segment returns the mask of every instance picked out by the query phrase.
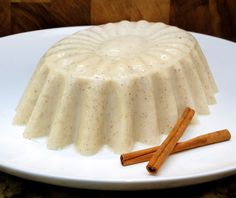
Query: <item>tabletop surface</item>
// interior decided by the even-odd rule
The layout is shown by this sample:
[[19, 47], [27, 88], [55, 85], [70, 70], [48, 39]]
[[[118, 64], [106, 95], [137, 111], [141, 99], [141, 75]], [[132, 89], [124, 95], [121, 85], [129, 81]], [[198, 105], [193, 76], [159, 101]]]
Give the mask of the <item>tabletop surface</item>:
[[52, 197], [60, 198], [64, 198], [93, 197], [99, 197], [103, 198], [116, 197], [130, 196], [135, 197], [140, 196], [146, 197], [155, 194], [155, 197], [177, 197], [186, 198], [184, 197], [193, 198], [230, 198], [236, 197], [236, 175], [219, 180], [211, 182], [201, 184], [178, 188], [160, 190], [142, 191], [109, 191], [93, 190], [79, 189], [69, 188], [51, 185], [35, 182], [23, 179], [0, 172], [0, 197], [3, 198], [13, 197], [14, 198], [22, 197], [29, 198], [54, 198]]

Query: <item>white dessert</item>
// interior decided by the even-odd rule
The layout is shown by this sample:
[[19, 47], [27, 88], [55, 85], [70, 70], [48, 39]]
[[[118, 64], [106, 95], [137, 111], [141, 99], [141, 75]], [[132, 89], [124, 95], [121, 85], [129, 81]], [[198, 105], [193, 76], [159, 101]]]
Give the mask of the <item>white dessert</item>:
[[48, 136], [48, 148], [53, 149], [59, 149], [73, 143], [81, 154], [87, 155], [96, 153], [105, 143], [116, 153], [126, 152], [131, 150], [136, 141], [148, 144], [159, 144], [161, 133], [167, 133], [174, 125], [178, 116], [186, 106], [194, 108], [198, 114], [208, 114], [208, 104], [215, 104], [215, 95], [217, 88], [205, 58], [197, 42], [191, 34], [176, 27], [166, 25], [162, 23], [149, 23], [145, 21], [133, 22], [124, 21], [117, 23], [111, 23], [99, 26], [95, 26], [71, 35], [60, 41], [47, 51], [40, 61], [36, 70], [18, 106], [14, 120], [15, 124], [26, 124], [24, 136], [28, 138]]

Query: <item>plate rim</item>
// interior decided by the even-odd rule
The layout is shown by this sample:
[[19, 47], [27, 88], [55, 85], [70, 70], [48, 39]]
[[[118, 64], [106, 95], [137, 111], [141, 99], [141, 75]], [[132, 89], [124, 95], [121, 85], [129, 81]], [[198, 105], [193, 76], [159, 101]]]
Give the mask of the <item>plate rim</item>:
[[[90, 180], [92, 179], [70, 177], [70, 178], [52, 174], [47, 174], [37, 173], [30, 171], [19, 169], [9, 166], [0, 164], [0, 170], [6, 173], [26, 179], [43, 183], [56, 185], [66, 187], [81, 188], [81, 185], [84, 189], [107, 190], [107, 185], [112, 185], [112, 188], [109, 188], [109, 190], [137, 190], [160, 189], [166, 189], [176, 187], [182, 187], [212, 181], [226, 177], [236, 173], [236, 166], [232, 165], [226, 168], [220, 168], [212, 171], [208, 171], [200, 174], [201, 173], [190, 174], [183, 176], [178, 176], [163, 178], [156, 179], [158, 176], [149, 180], [143, 179], [134, 180], [130, 179], [121, 181], [121, 180], [106, 179], [102, 179]], [[173, 184], [166, 187], [165, 184], [167, 184], [170, 182]], [[191, 180], [196, 180], [188, 184], [187, 181]], [[95, 183], [98, 186], [90, 186]], [[45, 179], [51, 179], [46, 182]], [[156, 187], [154, 189], [153, 186], [154, 183]], [[156, 186], [160, 184], [165, 186]], [[182, 185], [183, 181], [186, 184]]]

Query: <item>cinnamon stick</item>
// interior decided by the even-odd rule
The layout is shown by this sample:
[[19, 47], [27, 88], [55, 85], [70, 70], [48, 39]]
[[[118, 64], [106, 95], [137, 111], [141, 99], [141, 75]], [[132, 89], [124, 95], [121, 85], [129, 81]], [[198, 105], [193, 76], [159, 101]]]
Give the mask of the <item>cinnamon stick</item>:
[[[172, 152], [170, 153], [173, 154], [179, 152], [185, 151], [191, 149], [208, 145], [221, 142], [230, 140], [231, 136], [230, 132], [226, 129], [222, 130], [221, 130], [209, 133], [190, 139], [186, 141], [177, 143]], [[150, 159], [157, 150], [160, 149], [160, 146], [157, 146], [149, 148], [128, 153], [122, 154], [120, 158], [121, 159], [121, 163], [124, 167], [125, 166], [131, 165], [147, 161], [151, 160]]]
[[180, 138], [183, 134], [185, 130], [191, 121], [194, 115], [195, 111], [192, 109], [188, 107], [184, 110], [184, 111], [180, 119], [179, 119], [174, 127], [162, 144], [161, 144], [159, 149], [154, 153], [146, 167], [149, 173], [153, 174], [157, 172], [166, 159], [170, 154], [173, 150], [176, 144]]

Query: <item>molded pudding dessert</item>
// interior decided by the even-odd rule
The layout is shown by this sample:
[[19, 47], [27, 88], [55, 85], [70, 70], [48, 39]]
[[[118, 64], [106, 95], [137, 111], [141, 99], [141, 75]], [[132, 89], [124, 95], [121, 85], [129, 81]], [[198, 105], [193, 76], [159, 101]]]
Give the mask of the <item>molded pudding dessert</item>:
[[35, 72], [17, 108], [14, 124], [25, 125], [24, 137], [29, 138], [48, 136], [48, 149], [60, 149], [70, 144], [74, 144], [79, 153], [86, 155], [94, 154], [104, 145], [108, 145], [115, 153], [131, 151], [135, 142], [159, 145], [160, 135], [169, 132], [174, 125], [178, 116], [186, 106], [194, 108], [198, 114], [209, 114], [208, 105], [215, 103], [215, 95], [217, 88], [206, 60], [195, 38], [189, 33], [178, 28], [161, 23], [151, 23], [144, 21], [134, 22], [123, 21], [116, 23], [111, 23], [92, 27], [69, 36], [58, 42], [46, 52], [41, 59]]

